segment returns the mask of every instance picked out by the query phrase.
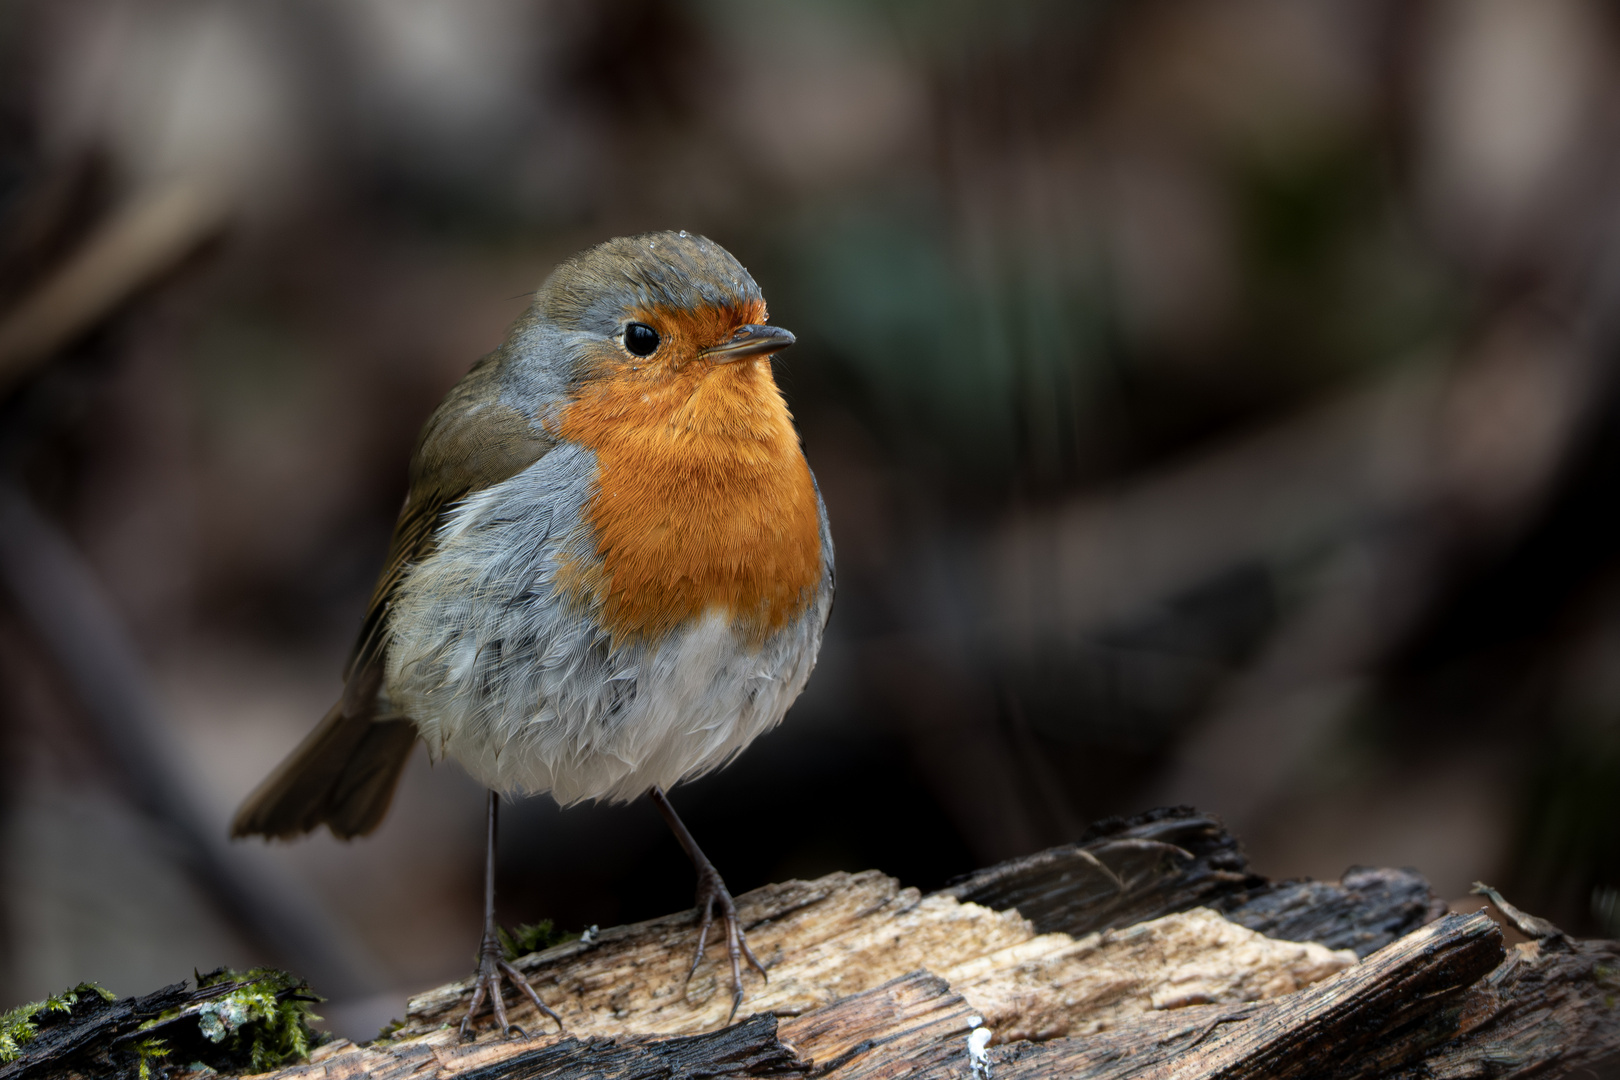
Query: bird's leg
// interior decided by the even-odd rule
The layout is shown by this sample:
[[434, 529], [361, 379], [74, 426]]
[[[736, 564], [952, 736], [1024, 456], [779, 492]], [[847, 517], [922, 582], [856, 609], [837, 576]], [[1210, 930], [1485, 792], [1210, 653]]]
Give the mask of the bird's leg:
[[741, 961], [745, 959], [768, 983], [768, 975], [749, 947], [739, 921], [734, 902], [722, 878], [701, 850], [660, 787], [654, 786], [648, 791], [650, 797], [692, 862], [697, 873], [696, 905], [700, 912], [701, 920], [697, 946], [687, 978], [691, 978], [702, 958], [710, 929], [716, 917], [716, 907], [725, 933], [733, 987], [733, 1000], [728, 1022], [734, 1018], [743, 998]]
[[492, 789], [488, 794], [487, 833], [484, 902], [484, 919], [474, 991], [467, 1013], [460, 1026], [460, 1038], [464, 1041], [473, 1040], [472, 1020], [487, 996], [502, 1036], [509, 1036], [514, 1032], [527, 1039], [522, 1028], [510, 1023], [502, 995], [501, 980], [503, 976], [526, 995], [539, 1011], [558, 1023], [559, 1029], [564, 1028], [561, 1018], [545, 1004], [523, 974], [505, 959], [495, 922], [494, 879], [498, 806], [498, 797]]

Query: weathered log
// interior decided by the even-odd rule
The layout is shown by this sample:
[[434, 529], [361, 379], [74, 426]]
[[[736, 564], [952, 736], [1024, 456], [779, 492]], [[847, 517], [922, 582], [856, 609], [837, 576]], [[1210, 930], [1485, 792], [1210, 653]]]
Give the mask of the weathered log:
[[807, 1014], [782, 1022], [778, 1035], [813, 1067], [816, 1076], [836, 1075], [841, 1080], [874, 1080], [878, 1077], [948, 1075], [961, 1066], [966, 1037], [979, 1026], [980, 1017], [946, 981], [926, 971], [917, 971]]
[[223, 993], [227, 987], [197, 991], [180, 982], [141, 997], [113, 1001], [105, 999], [92, 990], [78, 992], [70, 1013], [39, 1016], [38, 1030], [17, 1059], [0, 1065], [0, 1080], [31, 1080], [73, 1069], [93, 1068], [106, 1060], [114, 1042], [138, 1030], [141, 1024], [198, 998]]
[[[1016, 911], [996, 912], [943, 895], [925, 897], [880, 874], [870, 872], [767, 887], [739, 899], [739, 910], [754, 949], [771, 973], [770, 984], [749, 986], [748, 1008], [784, 1016], [800, 1015], [918, 970], [929, 969], [947, 980], [1003, 1037], [1048, 1037], [1096, 1030], [1129, 1015], [1173, 1004], [1273, 996], [1299, 988], [1353, 964], [1355, 955], [1310, 944], [1273, 941], [1205, 910], [1182, 912], [1078, 940], [1066, 934], [1040, 934]], [[588, 944], [574, 942], [516, 961], [575, 1035], [689, 1034], [723, 1024], [730, 1007], [723, 962], [706, 963], [688, 984], [684, 975], [695, 932], [691, 913], [606, 931]], [[471, 985], [462, 981], [412, 999], [400, 1038], [449, 1037], [440, 1026], [462, 1015]], [[532, 1007], [512, 994], [508, 1005], [517, 1023], [544, 1028]], [[1211, 955], [1220, 961], [1191, 967], [1191, 962]]]
[[16, 1054], [0, 1053], [0, 1080], [42, 1080], [49, 1077], [70, 1076], [87, 1080], [164, 1072], [160, 1064], [167, 1056], [222, 1072], [258, 1071], [308, 1055], [314, 1036], [304, 1022], [308, 1004], [316, 1000], [301, 983], [280, 972], [257, 970], [241, 974], [222, 969], [200, 977], [194, 989], [181, 982], [142, 997], [116, 1000], [104, 990], [86, 983], [48, 1002], [30, 1016], [12, 1013], [0, 1018], [0, 1027], [11, 1029]]
[[1417, 1066], [1392, 1073], [1391, 1080], [1449, 1077], [1579, 1076], [1604, 1080], [1620, 1080], [1620, 941], [1575, 941], [1559, 934], [1512, 947], [1503, 963], [1469, 989], [1460, 1006], [1461, 1021], [1456, 1037], [1434, 1050]]
[[[986, 870], [929, 897], [872, 871], [769, 886], [738, 898], [741, 917], [771, 977], [768, 985], [749, 980], [746, 1018], [728, 1027], [725, 961], [707, 962], [688, 983], [684, 971], [695, 933], [692, 911], [611, 930], [516, 960], [569, 1028], [560, 1034], [515, 995], [507, 1006], [530, 1038], [458, 1041], [456, 1030], [470, 987], [454, 983], [411, 999], [405, 1023], [390, 1038], [360, 1047], [340, 1039], [317, 1049], [308, 1062], [273, 1073], [275, 1080], [738, 1076], [804, 1076], [842, 1080], [877, 1078], [1076, 1076], [1087, 1080], [1322, 1077], [1327, 1079], [1593, 1075], [1620, 1052], [1620, 943], [1575, 941], [1497, 898], [1504, 921], [1532, 938], [1504, 951], [1502, 929], [1486, 912], [1442, 917], [1423, 879], [1407, 871], [1352, 871], [1341, 883], [1268, 882], [1249, 871], [1237, 846], [1214, 819], [1182, 808], [1104, 824], [1080, 843]], [[27, 1075], [29, 1080], [68, 1073], [52, 1064]], [[1290, 939], [1310, 932], [1344, 948]]]
[[1080, 842], [1050, 849], [974, 873], [942, 890], [950, 896], [997, 910], [1015, 908], [1043, 932], [1064, 932], [1075, 936], [1132, 924], [1216, 901], [1239, 890], [1264, 887], [1265, 879], [1250, 872], [1236, 840], [1227, 834], [1217, 818], [1186, 807], [1160, 809], [1129, 819], [1108, 819], [1091, 826]]
[[1188, 807], [1161, 808], [1129, 819], [1111, 818], [1093, 825], [1082, 840], [980, 871], [943, 890], [954, 897], [998, 910], [1016, 908], [1042, 932], [1065, 932], [1075, 936], [1135, 923], [1200, 906], [1209, 907], [1241, 925], [1277, 939], [1318, 942], [1334, 949], [1350, 948], [1362, 957], [1443, 914], [1445, 906], [1419, 874], [1403, 870], [1352, 868], [1339, 883], [1307, 881], [1270, 882], [1251, 871], [1238, 844], [1215, 817]]
[[[803, 1076], [810, 1068], [776, 1038], [777, 1018], [759, 1014], [741, 1023], [704, 1034], [655, 1040], [565, 1039], [455, 1074], [465, 1080], [656, 1080], [672, 1077], [772, 1077]], [[402, 1077], [414, 1075], [414, 1062], [392, 1074]], [[345, 1075], [341, 1069], [316, 1073], [335, 1077]]]
[[1501, 932], [1489, 915], [1451, 916], [1404, 938], [1335, 977], [1266, 1005], [1174, 1016], [1167, 1031], [1157, 1021], [1117, 1031], [1105, 1041], [1063, 1039], [1036, 1046], [1013, 1047], [998, 1054], [1000, 1077], [1066, 1075], [1112, 1079], [1127, 1076], [1168, 1080], [1317, 1077], [1347, 1080], [1378, 1075], [1416, 1059], [1459, 1032], [1462, 1012], [1457, 1006], [1471, 985], [1502, 962]]

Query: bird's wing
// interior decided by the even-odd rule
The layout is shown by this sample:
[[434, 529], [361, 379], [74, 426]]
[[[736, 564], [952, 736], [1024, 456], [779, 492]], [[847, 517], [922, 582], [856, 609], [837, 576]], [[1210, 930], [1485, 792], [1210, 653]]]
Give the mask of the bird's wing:
[[409, 569], [433, 552], [437, 530], [446, 513], [465, 497], [516, 475], [541, 458], [554, 444], [524, 412], [500, 400], [500, 353], [481, 359], [451, 391], [425, 425], [412, 458], [409, 490], [397, 521], [384, 566], [373, 591], [345, 677], [350, 683], [381, 659], [388, 637], [386, 626], [389, 605]]
[[233, 823], [233, 835], [293, 836], [326, 824], [341, 839], [368, 833], [382, 820], [416, 739], [415, 725], [403, 718], [378, 715], [376, 698], [381, 684], [389, 605], [410, 567], [432, 553], [437, 529], [447, 511], [464, 498], [519, 473], [541, 457], [553, 445], [522, 411], [501, 401], [500, 353], [483, 359], [456, 385], [425, 426], [413, 456], [409, 491], [395, 528], [386, 563], [376, 585], [345, 678], [344, 694], [318, 726], [244, 802]]

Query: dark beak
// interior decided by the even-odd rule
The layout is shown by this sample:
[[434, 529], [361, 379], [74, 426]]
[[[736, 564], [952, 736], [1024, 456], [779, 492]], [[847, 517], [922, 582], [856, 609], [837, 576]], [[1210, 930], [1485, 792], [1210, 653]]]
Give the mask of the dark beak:
[[776, 352], [794, 344], [796, 336], [783, 328], [766, 325], [749, 324], [739, 328], [728, 342], [705, 350], [701, 355], [717, 363], [727, 363]]

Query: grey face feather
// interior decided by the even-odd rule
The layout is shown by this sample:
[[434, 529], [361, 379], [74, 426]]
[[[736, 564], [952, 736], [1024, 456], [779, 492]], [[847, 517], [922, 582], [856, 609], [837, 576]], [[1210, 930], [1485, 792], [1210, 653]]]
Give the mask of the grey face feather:
[[703, 236], [681, 232], [659, 232], [611, 239], [560, 264], [537, 294], [534, 309], [561, 328], [608, 336], [617, 333], [627, 312], [639, 308], [664, 308], [680, 310], [747, 304], [762, 300], [762, 294], [748, 271], [724, 248]]
[[763, 300], [760, 288], [745, 268], [719, 244], [696, 234], [668, 231], [611, 239], [560, 264], [539, 289], [532, 304], [501, 349], [503, 386], [500, 400], [532, 414], [543, 413], [547, 404], [560, 402], [595, 370], [606, 350], [618, 351], [615, 339], [632, 311], [650, 308], [681, 310], [749, 304]]

